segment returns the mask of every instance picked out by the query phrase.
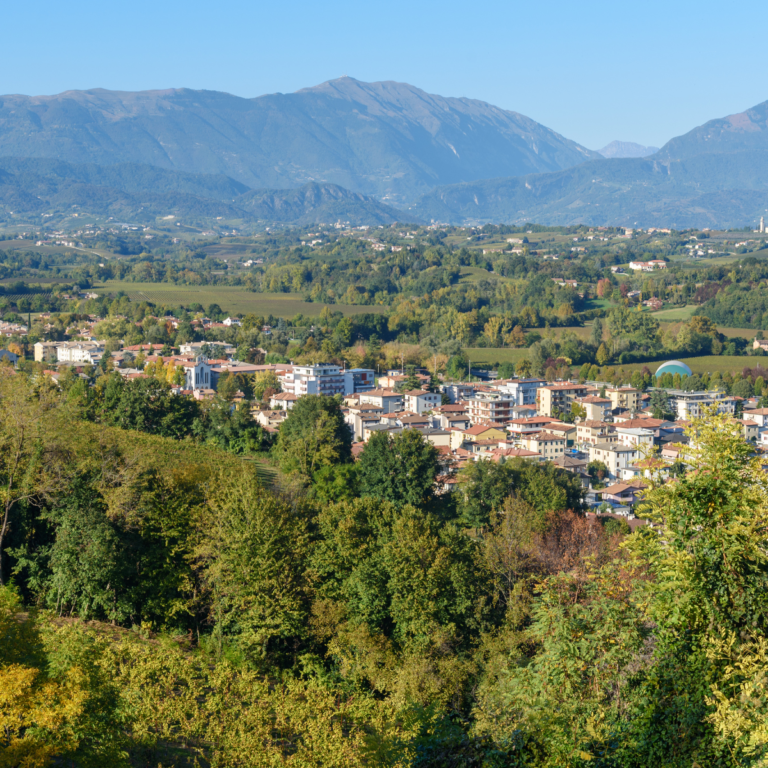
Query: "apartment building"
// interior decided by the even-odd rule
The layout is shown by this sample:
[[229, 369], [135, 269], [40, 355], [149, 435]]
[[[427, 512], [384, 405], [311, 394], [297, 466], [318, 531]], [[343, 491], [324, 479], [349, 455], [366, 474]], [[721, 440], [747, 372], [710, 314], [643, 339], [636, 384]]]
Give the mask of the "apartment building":
[[542, 431], [535, 433], [523, 435], [520, 440], [520, 445], [526, 449], [538, 453], [544, 460], [553, 460], [559, 458], [564, 455], [566, 444], [566, 440], [564, 436]]
[[604, 422], [611, 417], [611, 411], [613, 407], [611, 399], [589, 394], [588, 396], [577, 399], [578, 404], [584, 408], [585, 414], [585, 420]]
[[595, 420], [586, 420], [577, 424], [577, 431], [576, 442], [580, 445], [595, 445], [598, 443], [613, 443], [618, 441], [614, 426], [603, 421]]
[[616, 431], [616, 435], [618, 439], [618, 444], [635, 448], [644, 455], [649, 454], [653, 447], [654, 443], [654, 430], [638, 427], [629, 427], [617, 426]]
[[586, 385], [568, 382], [563, 382], [539, 387], [536, 392], [538, 412], [541, 416], [553, 416], [555, 410], [562, 411], [570, 411], [572, 402], [576, 399], [587, 395], [590, 388]]
[[638, 390], [630, 386], [622, 386], [622, 387], [606, 389], [606, 397], [610, 399], [613, 409], [621, 408], [626, 409], [633, 413], [637, 412], [640, 408], [642, 393]]
[[34, 360], [37, 362], [53, 362], [58, 359], [57, 352], [57, 348], [62, 342], [38, 342], [34, 344]]
[[515, 379], [498, 383], [493, 387], [498, 391], [502, 393], [511, 395], [517, 406], [530, 405], [535, 405], [537, 402], [537, 393], [539, 388], [546, 384], [545, 380], [534, 378], [529, 379]]
[[57, 361], [62, 362], [96, 364], [100, 362], [105, 350], [103, 344], [96, 342], [86, 342], [60, 342], [56, 347]]
[[281, 387], [283, 391], [292, 393], [300, 397], [309, 394], [332, 396], [337, 394], [346, 395], [358, 392], [368, 392], [373, 390], [374, 382], [374, 372], [370, 369], [359, 369], [343, 370], [340, 366], [333, 364], [316, 364], [314, 365], [294, 365], [280, 376]]
[[736, 399], [719, 391], [710, 391], [688, 392], [680, 390], [668, 390], [670, 407], [675, 411], [677, 420], [682, 421], [687, 421], [702, 415], [705, 408], [715, 406], [718, 414], [735, 414]]
[[422, 414], [428, 411], [431, 411], [442, 404], [442, 397], [439, 393], [434, 393], [423, 390], [411, 390], [403, 393], [405, 409], [417, 414]]
[[387, 389], [375, 389], [360, 393], [358, 402], [362, 405], [367, 404], [374, 405], [381, 408], [384, 414], [402, 411], [404, 408], [404, 402], [403, 397], [400, 393]]
[[610, 478], [615, 479], [621, 476], [622, 471], [634, 463], [638, 456], [637, 450], [629, 446], [603, 442], [590, 446], [589, 453], [589, 461], [600, 461], [606, 465]]
[[517, 404], [512, 396], [494, 392], [478, 392], [466, 401], [466, 408], [467, 414], [473, 424], [506, 423], [513, 419], [512, 408]]

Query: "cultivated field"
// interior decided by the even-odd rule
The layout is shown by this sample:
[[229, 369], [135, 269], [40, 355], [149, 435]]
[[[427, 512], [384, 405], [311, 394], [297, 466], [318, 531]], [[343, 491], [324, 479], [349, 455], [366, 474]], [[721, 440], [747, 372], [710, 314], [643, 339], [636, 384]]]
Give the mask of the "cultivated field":
[[[123, 290], [132, 301], [147, 301], [168, 306], [189, 305], [198, 303], [206, 307], [214, 303], [218, 304], [224, 312], [235, 313], [253, 313], [264, 316], [272, 315], [276, 317], [290, 318], [300, 313], [307, 316], [319, 316], [326, 304], [306, 302], [292, 294], [270, 293], [253, 293], [239, 287], [225, 286], [180, 286], [164, 283], [144, 283], [109, 281], [94, 288], [97, 293], [116, 293]], [[346, 315], [384, 312], [385, 306], [354, 306], [335, 304], [330, 306], [331, 311], [340, 311]]]
[[463, 351], [467, 356], [471, 364], [477, 364], [486, 363], [494, 365], [506, 362], [516, 363], [525, 357], [527, 350], [523, 348], [518, 349], [508, 348], [465, 348]]

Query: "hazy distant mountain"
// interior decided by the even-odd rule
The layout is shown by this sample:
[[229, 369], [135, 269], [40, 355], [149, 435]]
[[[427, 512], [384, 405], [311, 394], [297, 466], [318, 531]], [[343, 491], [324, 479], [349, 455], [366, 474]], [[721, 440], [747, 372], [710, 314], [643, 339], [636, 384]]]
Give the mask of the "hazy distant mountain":
[[423, 197], [411, 210], [422, 218], [456, 222], [535, 222], [567, 224], [582, 222], [591, 224], [685, 227], [734, 227], [754, 224], [768, 209], [768, 101], [746, 112], [710, 122], [670, 141], [655, 154], [646, 158], [596, 160], [559, 172], [522, 177], [486, 180], [437, 188]]
[[74, 164], [45, 159], [0, 158], [0, 220], [9, 218], [12, 212], [19, 216], [33, 217], [48, 213], [58, 214], [78, 212], [148, 223], [158, 216], [171, 215], [197, 219], [225, 218], [288, 224], [331, 223], [341, 220], [356, 225], [388, 224], [403, 218], [403, 213], [360, 193], [351, 192], [336, 185], [311, 183], [291, 190], [254, 190], [226, 176], [187, 173], [134, 164], [103, 166], [92, 164]]
[[510, 176], [564, 169], [600, 156], [524, 116], [476, 100], [435, 96], [409, 85], [392, 82], [365, 83], [346, 77], [290, 94], [271, 94], [248, 100], [220, 92], [183, 89], [139, 92], [118, 92], [99, 89], [33, 97], [17, 95], [0, 96], [0, 156], [53, 158], [74, 163], [135, 163], [195, 173], [224, 174], [250, 187], [295, 187], [311, 181], [328, 182], [393, 201], [411, 201], [434, 186], [491, 177]]
[[613, 141], [598, 151], [599, 154], [606, 158], [642, 158], [653, 154], [658, 151], [659, 147], [648, 147], [631, 142]]

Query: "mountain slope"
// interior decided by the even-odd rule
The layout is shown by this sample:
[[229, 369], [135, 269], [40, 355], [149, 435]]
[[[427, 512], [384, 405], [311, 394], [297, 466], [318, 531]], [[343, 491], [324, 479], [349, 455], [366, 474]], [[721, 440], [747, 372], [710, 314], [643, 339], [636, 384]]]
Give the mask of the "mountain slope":
[[317, 222], [331, 223], [341, 219], [355, 225], [392, 223], [403, 217], [403, 213], [359, 193], [354, 193], [335, 185], [311, 183], [292, 190], [253, 190], [225, 176], [186, 173], [132, 164], [101, 166], [90, 164], [79, 165], [44, 159], [0, 158], [0, 220], [10, 215], [33, 217], [48, 213], [71, 213], [75, 208], [78, 212], [148, 223], [158, 216], [172, 215], [198, 219], [226, 218], [273, 223], [302, 224]]
[[738, 227], [755, 223], [768, 210], [768, 106], [768, 101], [745, 113], [713, 121], [667, 143], [659, 152], [646, 158], [595, 160], [560, 172], [523, 177], [486, 180], [438, 188], [424, 196], [410, 210], [424, 219], [456, 222], [516, 222], [534, 221], [542, 223], [678, 227]]
[[272, 94], [249, 100], [218, 92], [182, 89], [131, 93], [99, 89], [33, 97], [14, 95], [0, 97], [0, 156], [45, 157], [76, 163], [139, 163], [190, 172], [227, 175], [251, 187], [294, 187], [309, 181], [329, 182], [394, 201], [410, 201], [433, 186], [483, 178], [560, 170], [599, 156], [526, 117], [472, 99], [432, 96], [410, 85], [391, 82], [363, 83], [347, 77], [290, 94]]

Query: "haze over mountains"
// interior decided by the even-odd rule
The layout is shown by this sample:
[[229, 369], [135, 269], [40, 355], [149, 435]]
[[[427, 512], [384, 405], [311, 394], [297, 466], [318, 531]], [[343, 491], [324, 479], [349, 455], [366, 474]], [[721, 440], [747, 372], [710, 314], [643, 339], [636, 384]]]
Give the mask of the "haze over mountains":
[[246, 99], [219, 92], [182, 89], [140, 92], [70, 91], [54, 96], [0, 96], [0, 211], [37, 215], [74, 206], [100, 214], [144, 218], [163, 214], [252, 219], [289, 223], [343, 219], [380, 224], [398, 218], [462, 223], [499, 222], [576, 223], [679, 227], [751, 225], [768, 207], [768, 101], [741, 114], [710, 121], [658, 149], [617, 141], [595, 153], [524, 116], [473, 99], [437, 97], [405, 83], [365, 83], [346, 77], [292, 93]]
[[644, 157], [656, 153], [659, 148], [657, 147], [644, 146], [633, 142], [613, 141], [598, 151], [599, 154], [607, 158], [631, 158]]

